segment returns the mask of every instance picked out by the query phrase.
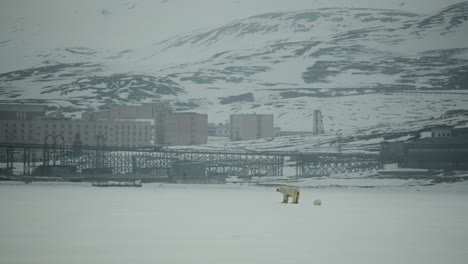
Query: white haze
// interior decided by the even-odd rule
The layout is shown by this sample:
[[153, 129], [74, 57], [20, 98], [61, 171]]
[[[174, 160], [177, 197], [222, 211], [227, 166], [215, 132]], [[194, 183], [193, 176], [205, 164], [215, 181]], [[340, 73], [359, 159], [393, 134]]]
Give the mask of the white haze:
[[341, 0], [317, 1], [309, 0], [253, 0], [222, 0], [167, 0], [153, 1], [105, 0], [101, 1], [87, 0], [82, 1], [60, 0], [8, 0], [0, 2], [0, 48], [7, 47], [15, 47], [14, 52], [23, 55], [38, 50], [42, 50], [72, 46], [82, 46], [93, 48], [117, 50], [129, 48], [133, 49], [163, 40], [174, 35], [181, 34], [204, 28], [218, 26], [224, 23], [263, 13], [283, 11], [295, 11], [329, 7], [372, 8], [378, 8], [402, 10], [417, 13], [428, 13], [462, 1], [458, 0], [447, 0], [443, 1], [431, 0], [391, 0], [357, 0], [349, 1]]

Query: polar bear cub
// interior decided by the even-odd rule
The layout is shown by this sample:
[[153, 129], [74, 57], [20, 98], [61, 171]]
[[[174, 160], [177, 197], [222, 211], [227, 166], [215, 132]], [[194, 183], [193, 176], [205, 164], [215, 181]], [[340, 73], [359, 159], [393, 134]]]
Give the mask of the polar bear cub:
[[300, 193], [299, 189], [296, 187], [290, 187], [282, 186], [284, 187], [279, 187], [277, 188], [277, 192], [281, 192], [283, 195], [283, 203], [288, 203], [289, 196], [290, 197], [292, 197], [292, 202], [297, 204], [299, 199]]

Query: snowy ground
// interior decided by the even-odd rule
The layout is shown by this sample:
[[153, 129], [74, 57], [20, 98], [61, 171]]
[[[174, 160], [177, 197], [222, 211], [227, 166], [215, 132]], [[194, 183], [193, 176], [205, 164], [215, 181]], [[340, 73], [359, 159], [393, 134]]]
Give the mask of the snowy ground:
[[[300, 204], [280, 204], [281, 196], [274, 188], [234, 184], [218, 185], [193, 185], [147, 184], [140, 188], [92, 188], [89, 183], [24, 183], [2, 182], [0, 186], [0, 263], [362, 263], [466, 263], [468, 236], [468, 188], [464, 182], [416, 188], [400, 187], [364, 189], [356, 188], [302, 188]], [[322, 201], [322, 206], [314, 206], [313, 201], [319, 197]]]

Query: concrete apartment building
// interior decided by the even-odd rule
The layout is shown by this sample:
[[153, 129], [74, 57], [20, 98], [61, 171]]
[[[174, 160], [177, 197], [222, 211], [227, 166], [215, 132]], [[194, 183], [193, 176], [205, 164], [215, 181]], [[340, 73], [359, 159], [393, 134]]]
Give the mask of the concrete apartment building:
[[235, 114], [230, 116], [230, 140], [246, 140], [263, 138], [274, 137], [273, 120], [273, 114]]
[[87, 112], [83, 113], [82, 118], [88, 120], [108, 120], [131, 119], [149, 119], [153, 120], [159, 118], [163, 115], [170, 113], [172, 110], [169, 102], [165, 101], [164, 102], [152, 103], [145, 103], [141, 105], [134, 105], [130, 106], [124, 105], [117, 105], [111, 106], [108, 110], [94, 111]]
[[164, 144], [173, 145], [190, 145], [205, 144], [207, 143], [208, 127], [208, 118], [207, 114], [189, 113], [172, 113], [167, 116], [165, 121], [164, 132], [165, 135], [164, 140]]
[[45, 139], [49, 134], [60, 139], [59, 135], [63, 136], [65, 144], [72, 144], [79, 139], [83, 145], [100, 145], [124, 147], [140, 147], [154, 144], [167, 145], [189, 145], [206, 144], [208, 135], [207, 115], [194, 113], [173, 113], [169, 102], [161, 102], [159, 103], [148, 103], [138, 106], [113, 106], [108, 110], [83, 113], [82, 119], [67, 119], [62, 117], [48, 118], [45, 114], [45, 106], [35, 105], [16, 105], [8, 104], [0, 105], [0, 142], [13, 143], [22, 143], [43, 144]]
[[83, 119], [90, 120], [138, 120], [150, 122], [152, 127], [152, 139], [154, 144], [163, 145], [191, 145], [206, 144], [208, 135], [207, 122], [207, 115], [194, 113], [173, 113], [169, 102], [165, 101], [156, 103], [147, 103], [137, 106], [113, 106], [108, 110], [83, 113]]
[[[63, 137], [64, 144], [69, 145], [73, 144], [78, 138], [83, 145], [96, 146], [94, 145], [122, 147], [141, 147], [151, 145], [151, 126], [150, 122], [121, 121], [91, 121], [79, 119], [36, 119], [34, 120], [0, 120], [0, 142], [13, 143], [21, 143], [44, 144], [45, 139], [49, 134], [56, 138], [56, 144], [62, 144], [62, 140], [58, 135]], [[53, 137], [48, 137], [48, 144], [53, 144]]]

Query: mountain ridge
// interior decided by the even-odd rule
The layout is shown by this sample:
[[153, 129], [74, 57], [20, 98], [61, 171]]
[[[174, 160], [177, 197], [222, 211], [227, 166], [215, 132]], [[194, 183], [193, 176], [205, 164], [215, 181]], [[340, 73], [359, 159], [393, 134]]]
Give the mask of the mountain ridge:
[[[381, 95], [396, 93], [392, 98], [403, 99], [397, 94], [406, 91], [455, 90], [467, 90], [468, 62], [468, 1], [427, 14], [418, 14], [396, 10], [359, 8], [327, 8], [299, 11], [260, 14], [209, 29], [181, 35], [153, 44], [113, 51], [75, 45], [44, 50], [24, 59], [31, 62], [28, 67], [0, 73], [0, 102], [41, 102], [55, 106], [60, 105], [70, 113], [105, 107], [111, 104], [132, 104], [171, 99], [180, 110], [206, 112], [214, 122], [222, 122], [230, 112], [274, 112], [278, 123], [288, 129], [297, 128], [308, 129], [306, 125], [314, 108], [322, 107], [337, 121], [337, 116], [350, 114], [340, 106], [329, 108], [322, 101], [340, 104], [342, 96], [367, 98], [372, 94]], [[407, 99], [416, 106], [407, 105], [409, 113], [418, 112], [428, 120], [431, 116], [440, 116], [445, 112], [463, 108], [463, 99], [454, 97], [452, 105], [438, 104], [435, 98], [429, 99], [428, 104], [440, 106], [424, 114], [426, 108], [414, 103], [415, 98]], [[381, 111], [377, 106], [372, 109], [362, 107], [352, 108], [352, 114], [360, 116], [356, 111]], [[343, 120], [334, 125], [335, 130], [341, 125], [345, 128], [350, 126]], [[342, 100], [359, 105], [365, 103], [349, 98]], [[399, 109], [392, 109], [389, 102], [386, 112], [399, 113]], [[412, 115], [401, 113], [403, 120], [416, 118]], [[246, 96], [248, 100], [230, 100]], [[382, 120], [373, 120], [373, 126]]]

